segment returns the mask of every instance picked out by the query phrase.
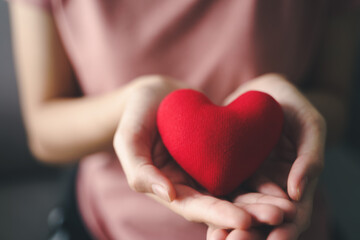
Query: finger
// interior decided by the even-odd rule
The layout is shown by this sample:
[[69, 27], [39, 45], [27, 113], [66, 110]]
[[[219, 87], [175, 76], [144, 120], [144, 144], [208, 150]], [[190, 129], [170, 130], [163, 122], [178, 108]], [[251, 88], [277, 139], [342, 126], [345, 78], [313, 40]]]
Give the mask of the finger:
[[228, 235], [226, 239], [227, 240], [260, 240], [264, 239], [264, 236], [258, 231], [254, 229], [245, 230], [237, 229], [233, 229]]
[[295, 217], [296, 213], [296, 206], [290, 201], [286, 199], [272, 196], [266, 195], [259, 193], [250, 193], [248, 194], [243, 194], [238, 196], [235, 200], [235, 202], [237, 202], [245, 204], [265, 204], [275, 206], [282, 210], [283, 211], [284, 217], [284, 219], [289, 220], [293, 219]]
[[160, 136], [159, 135], [155, 145], [156, 146], [154, 146], [152, 155], [153, 163], [157, 168], [161, 170], [161, 173], [165, 176], [174, 184], [174, 183], [187, 185], [197, 189], [197, 185], [193, 179], [173, 160], [164, 145], [160, 138]]
[[267, 177], [263, 175], [259, 174], [255, 174], [254, 176], [250, 178], [247, 182], [247, 184], [250, 188], [251, 189], [257, 192], [262, 193], [264, 194], [287, 199], [289, 197], [288, 196], [281, 187], [272, 181]]
[[298, 149], [298, 156], [290, 170], [288, 181], [288, 193], [291, 199], [299, 201], [304, 194], [307, 184], [318, 178], [324, 166], [324, 154], [325, 132], [325, 123], [320, 115], [315, 114], [308, 117], [310, 119], [302, 119], [303, 123], [301, 128], [297, 143]]
[[284, 216], [284, 215], [283, 211], [279, 208], [275, 206], [267, 204], [247, 204], [249, 205], [240, 206], [245, 210], [251, 215], [253, 220], [253, 224], [251, 225], [257, 226], [261, 224], [265, 224], [273, 226], [274, 225], [278, 225], [283, 222]]
[[146, 193], [153, 193], [167, 201], [171, 201], [176, 197], [176, 193], [169, 179], [157, 168], [153, 164], [151, 158], [150, 148], [147, 144], [141, 143], [141, 138], [137, 141], [132, 137], [122, 136], [119, 134], [114, 141], [115, 148], [125, 174], [129, 185], [134, 191]]
[[206, 239], [209, 240], [225, 240], [228, 234], [228, 231], [224, 229], [214, 227], [210, 226], [209, 226], [207, 231], [207, 235]]
[[[311, 221], [312, 210], [313, 200], [313, 193], [310, 193], [310, 191], [307, 191], [302, 200], [298, 204], [298, 210], [296, 218], [293, 222], [283, 224], [279, 226], [274, 228], [270, 233], [267, 240], [294, 240], [298, 239], [301, 234], [306, 230], [307, 230], [310, 225]], [[313, 180], [313, 183], [309, 185], [309, 189], [315, 189], [316, 185]]]
[[299, 232], [297, 226], [293, 223], [285, 223], [285, 224], [278, 226], [280, 227], [275, 227], [269, 234], [266, 240], [297, 240], [299, 236]]
[[307, 188], [311, 182], [317, 181], [321, 170], [319, 170], [323, 168], [323, 160], [316, 157], [310, 156], [300, 156], [294, 163], [289, 174], [288, 181], [288, 192], [291, 199], [298, 201], [300, 201], [304, 195]]
[[209, 195], [205, 195], [188, 186], [179, 184], [174, 184], [178, 196], [171, 202], [166, 202], [153, 196], [151, 196], [163, 204], [189, 221], [206, 223], [207, 225], [216, 226], [220, 228], [229, 229], [236, 228], [243, 229], [247, 229], [251, 226], [252, 220], [250, 215], [244, 210], [230, 202], [213, 197]]
[[175, 189], [170, 181], [159, 169], [154, 166], [152, 159], [152, 153], [156, 138], [156, 123], [155, 119], [156, 115], [153, 111], [157, 112], [150, 106], [138, 106], [135, 101], [135, 99], [133, 104], [126, 107], [121, 121], [114, 138], [114, 147], [122, 166], [128, 181], [130, 187], [137, 192], [153, 193], [165, 200], [170, 201], [176, 197]]

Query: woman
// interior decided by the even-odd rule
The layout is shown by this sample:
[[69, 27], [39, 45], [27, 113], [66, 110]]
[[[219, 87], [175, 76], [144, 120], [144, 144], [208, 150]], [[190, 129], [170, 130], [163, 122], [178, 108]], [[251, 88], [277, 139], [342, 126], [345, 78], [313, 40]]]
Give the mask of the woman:
[[[77, 200], [83, 220], [93, 237], [100, 239], [203, 239], [207, 234], [207, 239], [297, 239], [310, 225], [316, 184], [323, 165], [325, 137], [325, 120], [311, 101], [325, 114], [331, 101], [332, 110], [337, 115], [327, 118], [331, 136], [342, 132], [346, 114], [344, 108], [348, 84], [344, 81], [307, 76], [314, 63], [334, 5], [326, 1], [306, 3], [302, 1], [170, 1], [121, 1], [27, 0], [37, 6], [15, 0], [10, 3], [15, 54], [22, 108], [30, 147], [35, 156], [44, 162], [60, 164], [81, 160], [77, 177]], [[247, 90], [258, 90], [269, 93], [281, 104], [285, 115], [285, 125], [281, 141], [267, 162], [271, 167], [264, 165], [229, 202], [200, 192], [189, 184], [190, 179], [168, 156], [157, 133], [155, 117], [158, 105], [169, 92], [185, 87], [203, 90], [216, 104], [226, 104]], [[311, 228], [309, 233], [313, 239], [327, 238], [325, 221], [320, 216], [319, 225]], [[292, 84], [300, 86], [308, 85], [303, 94]], [[151, 199], [136, 192], [146, 193]]]

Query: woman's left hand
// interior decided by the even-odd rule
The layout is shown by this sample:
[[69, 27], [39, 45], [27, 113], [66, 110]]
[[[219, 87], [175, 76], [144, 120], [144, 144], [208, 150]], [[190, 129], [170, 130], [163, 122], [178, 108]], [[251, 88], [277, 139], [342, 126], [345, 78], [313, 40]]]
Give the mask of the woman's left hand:
[[[268, 93], [278, 101], [282, 108], [284, 113], [284, 122], [283, 133], [279, 142], [269, 157], [258, 171], [247, 181], [246, 185], [252, 191], [267, 195], [291, 199], [297, 208], [296, 216], [291, 220], [271, 228], [266, 227], [265, 231], [263, 227], [254, 226], [250, 231], [237, 230], [237, 229], [230, 231], [222, 229], [209, 227], [207, 240], [216, 239], [238, 240], [247, 239], [262, 239], [273, 240], [298, 239], [301, 234], [309, 227], [312, 213], [313, 200], [318, 179], [324, 164], [324, 151], [326, 128], [325, 120], [300, 91], [282, 76], [275, 74], [266, 74], [241, 86], [225, 99], [225, 104], [229, 103], [243, 93], [250, 90], [255, 90]], [[234, 202], [243, 201], [243, 194], [240, 194], [234, 198]]]

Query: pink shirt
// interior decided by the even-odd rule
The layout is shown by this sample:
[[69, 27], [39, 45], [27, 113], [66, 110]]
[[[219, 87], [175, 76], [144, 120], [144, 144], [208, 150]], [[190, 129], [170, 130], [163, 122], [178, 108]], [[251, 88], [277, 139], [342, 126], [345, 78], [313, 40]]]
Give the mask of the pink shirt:
[[[213, 101], [219, 102], [240, 84], [264, 73], [271, 72], [283, 73], [292, 81], [296, 83], [303, 82], [320, 45], [325, 25], [333, 12], [345, 7], [350, 2], [338, 0], [335, 7], [335, 1], [325, 0], [312, 1], [284, 0], [265, 1], [257, 0], [224, 0], [220, 1], [200, 0], [155, 0], [151, 1], [137, 0], [26, 0], [50, 10], [53, 14], [61, 37], [83, 91], [84, 95], [96, 95], [111, 91], [144, 74], [162, 74], [171, 76], [204, 90]], [[200, 224], [190, 223], [143, 195], [131, 191], [127, 184], [119, 162], [113, 153], [98, 153], [81, 160], [77, 182], [77, 194], [80, 210], [85, 223], [95, 237], [99, 239], [123, 239], [127, 240], [154, 239], [205, 239], [206, 227]]]

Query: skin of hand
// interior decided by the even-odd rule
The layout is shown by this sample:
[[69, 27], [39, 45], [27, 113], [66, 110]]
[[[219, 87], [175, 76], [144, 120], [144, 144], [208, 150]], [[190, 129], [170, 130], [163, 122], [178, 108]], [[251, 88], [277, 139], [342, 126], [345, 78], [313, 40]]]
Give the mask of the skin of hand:
[[[258, 192], [268, 196], [275, 196], [286, 199], [290, 198], [296, 207], [296, 215], [293, 220], [284, 222], [284, 223], [264, 231], [260, 228], [253, 227], [248, 231], [241, 230], [225, 231], [223, 229], [210, 227], [208, 231], [208, 239], [224, 239], [228, 240], [261, 239], [273, 240], [298, 239], [303, 232], [309, 227], [312, 211], [313, 200], [317, 182], [324, 165], [324, 150], [326, 130], [326, 126], [325, 121], [321, 115], [301, 93], [281, 75], [273, 74], [266, 74], [241, 86], [228, 97], [225, 101], [226, 105], [238, 96], [247, 91], [252, 90], [256, 90], [265, 92], [273, 96], [283, 108], [285, 120], [282, 137], [272, 153], [257, 172], [247, 183], [249, 190]], [[234, 198], [234, 202], [240, 201], [243, 197], [240, 195]]]
[[156, 122], [156, 114], [159, 104], [166, 95], [175, 90], [186, 87], [182, 84], [172, 79], [160, 76], [146, 76], [137, 79], [133, 85], [127, 89], [127, 98], [121, 119], [114, 137], [114, 147], [125, 173], [130, 187], [135, 191], [147, 194], [187, 220], [195, 222], [201, 222], [217, 228], [232, 229], [247, 229], [251, 226], [260, 224], [277, 225], [282, 223], [284, 219], [291, 219], [295, 214], [295, 207], [289, 200], [275, 196], [267, 196], [261, 193], [244, 193], [242, 199], [238, 199], [236, 204], [226, 200], [217, 198], [203, 192], [183, 170], [179, 167], [166, 150], [157, 131]]

